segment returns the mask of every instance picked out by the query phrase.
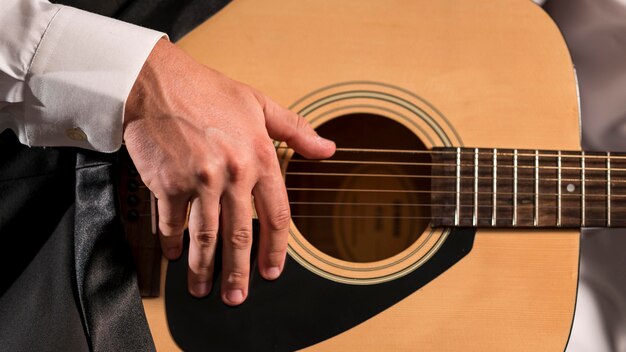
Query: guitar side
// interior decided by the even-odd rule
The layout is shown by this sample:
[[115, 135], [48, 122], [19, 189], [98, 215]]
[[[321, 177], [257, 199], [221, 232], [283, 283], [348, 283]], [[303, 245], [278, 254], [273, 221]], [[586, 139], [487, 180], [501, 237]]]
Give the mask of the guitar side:
[[[201, 62], [262, 90], [284, 105], [290, 105], [313, 92], [338, 82], [362, 81], [391, 83], [423, 97], [445, 115], [448, 125], [443, 133], [454, 142], [474, 147], [579, 150], [578, 101], [572, 64], [560, 33], [542, 10], [526, 0], [476, 1], [342, 1], [258, 2], [242, 0], [235, 2], [184, 38], [179, 45]], [[561, 350], [566, 344], [573, 316], [577, 282], [579, 233], [575, 231], [479, 230], [470, 253], [435, 279], [390, 308], [345, 332], [311, 347], [317, 350]], [[144, 299], [146, 311], [159, 351], [174, 349], [165, 321], [163, 296], [157, 299]], [[426, 148], [442, 144], [443, 139], [416, 124], [415, 134], [423, 133]], [[354, 106], [367, 105], [362, 97], [357, 97]], [[395, 114], [385, 117], [400, 120]]]

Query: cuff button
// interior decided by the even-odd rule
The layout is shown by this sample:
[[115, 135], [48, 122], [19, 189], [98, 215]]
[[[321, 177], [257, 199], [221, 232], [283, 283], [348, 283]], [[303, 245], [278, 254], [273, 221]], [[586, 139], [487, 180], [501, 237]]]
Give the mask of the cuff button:
[[75, 141], [85, 141], [87, 140], [87, 136], [80, 128], [76, 127], [65, 130], [66, 131], [66, 135], [71, 139]]

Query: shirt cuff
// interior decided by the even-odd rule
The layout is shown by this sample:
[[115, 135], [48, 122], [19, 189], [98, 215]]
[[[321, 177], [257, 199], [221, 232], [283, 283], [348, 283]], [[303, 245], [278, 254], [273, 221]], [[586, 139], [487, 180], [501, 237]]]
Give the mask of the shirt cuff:
[[130, 91], [142, 67], [157, 41], [167, 35], [162, 33], [69, 7], [62, 7], [49, 25], [41, 40], [33, 58], [27, 77], [27, 83], [33, 93], [25, 97], [23, 129], [20, 129], [20, 140], [28, 146], [72, 146], [104, 152], [115, 152], [122, 144], [124, 108]]

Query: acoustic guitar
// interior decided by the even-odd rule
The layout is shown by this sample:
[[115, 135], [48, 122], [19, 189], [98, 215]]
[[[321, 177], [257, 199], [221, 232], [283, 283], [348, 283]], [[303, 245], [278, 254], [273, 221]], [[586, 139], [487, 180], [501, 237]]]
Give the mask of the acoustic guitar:
[[198, 300], [186, 293], [186, 256], [163, 267], [160, 297], [143, 299], [147, 315], [158, 350], [221, 350], [428, 351], [561, 351], [566, 346], [573, 318], [577, 287], [580, 226], [626, 226], [625, 155], [579, 151], [579, 114], [575, 73], [563, 38], [547, 14], [529, 0], [390, 0], [333, 0], [267, 1], [236, 0], [177, 43], [197, 60], [257, 88], [308, 119], [321, 134], [337, 141], [338, 151], [330, 160], [314, 161], [301, 158], [282, 143], [276, 142], [293, 213], [286, 267], [281, 279], [267, 283], [253, 270], [248, 301], [236, 308], [226, 307], [219, 298], [219, 275], [212, 295]]

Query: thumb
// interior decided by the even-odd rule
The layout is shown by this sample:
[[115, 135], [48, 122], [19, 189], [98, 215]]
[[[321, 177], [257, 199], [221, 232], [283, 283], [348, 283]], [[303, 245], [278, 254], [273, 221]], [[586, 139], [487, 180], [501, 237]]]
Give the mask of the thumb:
[[263, 108], [265, 119], [265, 125], [270, 137], [276, 140], [284, 141], [297, 152], [309, 159], [320, 159], [327, 158], [333, 155], [336, 147], [333, 141], [320, 137], [308, 123], [305, 118], [279, 105], [263, 94], [256, 92], [257, 99]]

